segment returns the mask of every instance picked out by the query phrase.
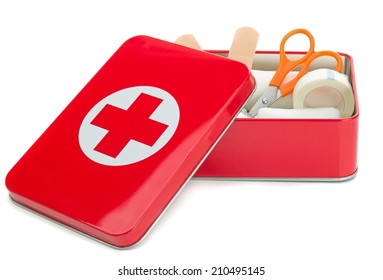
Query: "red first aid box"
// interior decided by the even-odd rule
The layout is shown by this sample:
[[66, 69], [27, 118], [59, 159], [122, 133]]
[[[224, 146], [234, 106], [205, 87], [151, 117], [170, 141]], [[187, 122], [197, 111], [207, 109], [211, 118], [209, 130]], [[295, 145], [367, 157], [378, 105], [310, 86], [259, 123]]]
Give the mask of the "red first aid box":
[[[352, 117], [339, 119], [236, 119], [237, 115], [256, 88], [257, 82], [245, 65], [225, 58], [226, 52], [202, 52], [145, 36], [137, 36], [124, 43], [16, 164], [6, 177], [6, 184], [14, 201], [63, 224], [115, 247], [128, 247], [140, 241], [177, 193], [193, 175], [199, 178], [297, 180], [342, 180], [350, 178], [356, 173], [358, 119], [359, 115], [352, 57], [342, 54], [345, 64], [343, 72], [348, 75], [353, 86], [355, 101], [355, 110]], [[278, 52], [257, 52], [253, 64], [261, 70], [275, 70], [278, 62]]]
[[[351, 117], [332, 119], [266, 119], [260, 118], [238, 119], [234, 122], [196, 173], [195, 176], [199, 178], [205, 178], [251, 180], [330, 181], [342, 181], [351, 179], [357, 174], [357, 158], [359, 109], [354, 66], [352, 57], [347, 54], [340, 53], [343, 60], [343, 72], [348, 78], [353, 89], [355, 109]], [[279, 61], [279, 52], [259, 51], [254, 56], [253, 69], [261, 71], [276, 71]], [[317, 60], [310, 67], [310, 71], [322, 68], [335, 69], [334, 60]], [[299, 52], [291, 52], [287, 54], [295, 56], [304, 54]], [[225, 51], [217, 51], [218, 55], [227, 55]]]
[[127, 247], [139, 241], [144, 235], [180, 189], [189, 179], [220, 137], [233, 121], [255, 87], [255, 81], [246, 66], [241, 63], [212, 54], [191, 49], [145, 36], [137, 36], [124, 43], [7, 174], [6, 184], [14, 201], [72, 228], [114, 246]]

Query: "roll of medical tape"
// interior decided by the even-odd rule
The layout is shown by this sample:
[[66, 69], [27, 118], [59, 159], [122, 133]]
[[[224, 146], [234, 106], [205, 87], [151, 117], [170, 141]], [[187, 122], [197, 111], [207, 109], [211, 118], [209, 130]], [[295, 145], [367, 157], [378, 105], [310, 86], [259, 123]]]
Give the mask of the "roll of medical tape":
[[293, 107], [296, 109], [305, 108], [309, 108], [332, 107], [338, 109], [342, 118], [346, 118], [352, 116], [355, 104], [354, 101], [354, 96], [352, 88], [347, 76], [333, 70], [327, 69], [317, 69], [306, 74], [298, 81], [294, 89], [293, 98]]

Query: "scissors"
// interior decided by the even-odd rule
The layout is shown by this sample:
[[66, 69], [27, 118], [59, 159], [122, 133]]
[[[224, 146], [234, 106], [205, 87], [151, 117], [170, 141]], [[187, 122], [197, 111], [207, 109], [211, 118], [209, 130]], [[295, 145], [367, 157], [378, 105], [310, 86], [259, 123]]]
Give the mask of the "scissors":
[[[264, 92], [259, 99], [248, 113], [252, 117], [256, 116], [259, 110], [264, 107], [268, 107], [280, 98], [285, 96], [293, 92], [295, 85], [301, 77], [307, 73], [310, 65], [317, 58], [324, 56], [329, 56], [334, 58], [337, 62], [336, 71], [340, 72], [342, 70], [343, 64], [341, 56], [337, 53], [332, 51], [324, 51], [314, 52], [315, 43], [313, 35], [307, 29], [295, 29], [286, 34], [283, 38], [280, 45], [280, 62], [275, 74], [269, 84], [269, 87]], [[305, 55], [299, 59], [293, 60], [288, 59], [285, 52], [285, 45], [288, 39], [297, 34], [303, 34], [309, 38], [310, 44], [309, 49]], [[302, 66], [296, 77], [283, 85], [282, 83], [288, 73], [298, 67], [300, 64]]]

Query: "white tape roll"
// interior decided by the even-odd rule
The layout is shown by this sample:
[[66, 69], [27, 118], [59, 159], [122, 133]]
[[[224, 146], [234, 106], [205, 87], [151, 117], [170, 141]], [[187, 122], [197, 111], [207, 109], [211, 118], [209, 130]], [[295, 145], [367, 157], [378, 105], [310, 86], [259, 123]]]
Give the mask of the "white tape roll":
[[298, 81], [294, 89], [293, 98], [293, 106], [298, 109], [303, 108], [333, 107], [339, 110], [341, 117], [345, 118], [352, 116], [354, 109], [354, 97], [352, 87], [347, 76], [330, 69], [317, 69], [306, 74]]

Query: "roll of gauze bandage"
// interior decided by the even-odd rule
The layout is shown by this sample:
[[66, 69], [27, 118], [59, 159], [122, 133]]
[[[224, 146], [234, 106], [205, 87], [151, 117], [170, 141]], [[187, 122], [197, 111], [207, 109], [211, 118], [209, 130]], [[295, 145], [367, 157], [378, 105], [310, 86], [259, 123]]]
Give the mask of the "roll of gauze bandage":
[[354, 109], [354, 97], [352, 87], [347, 76], [330, 69], [317, 69], [306, 74], [298, 81], [294, 89], [293, 98], [293, 105], [295, 109], [307, 108], [334, 107], [340, 111], [340, 116], [344, 118], [352, 116]]
[[[275, 73], [275, 71], [271, 71], [251, 70], [252, 74], [256, 81], [256, 89], [249, 101], [245, 104], [244, 108], [248, 111], [252, 110], [251, 109], [269, 85], [269, 84]], [[293, 101], [292, 94], [290, 94], [285, 97], [280, 98], [269, 107], [276, 108], [293, 108]], [[296, 76], [298, 72], [297, 71], [293, 71], [288, 74], [283, 82], [284, 83], [288, 82]]]
[[290, 109], [268, 108], [261, 108], [258, 112], [256, 118], [285, 118], [298, 119], [296, 118], [303, 119], [325, 119], [340, 118], [340, 113], [338, 109], [332, 108], [314, 108], [294, 109]]

